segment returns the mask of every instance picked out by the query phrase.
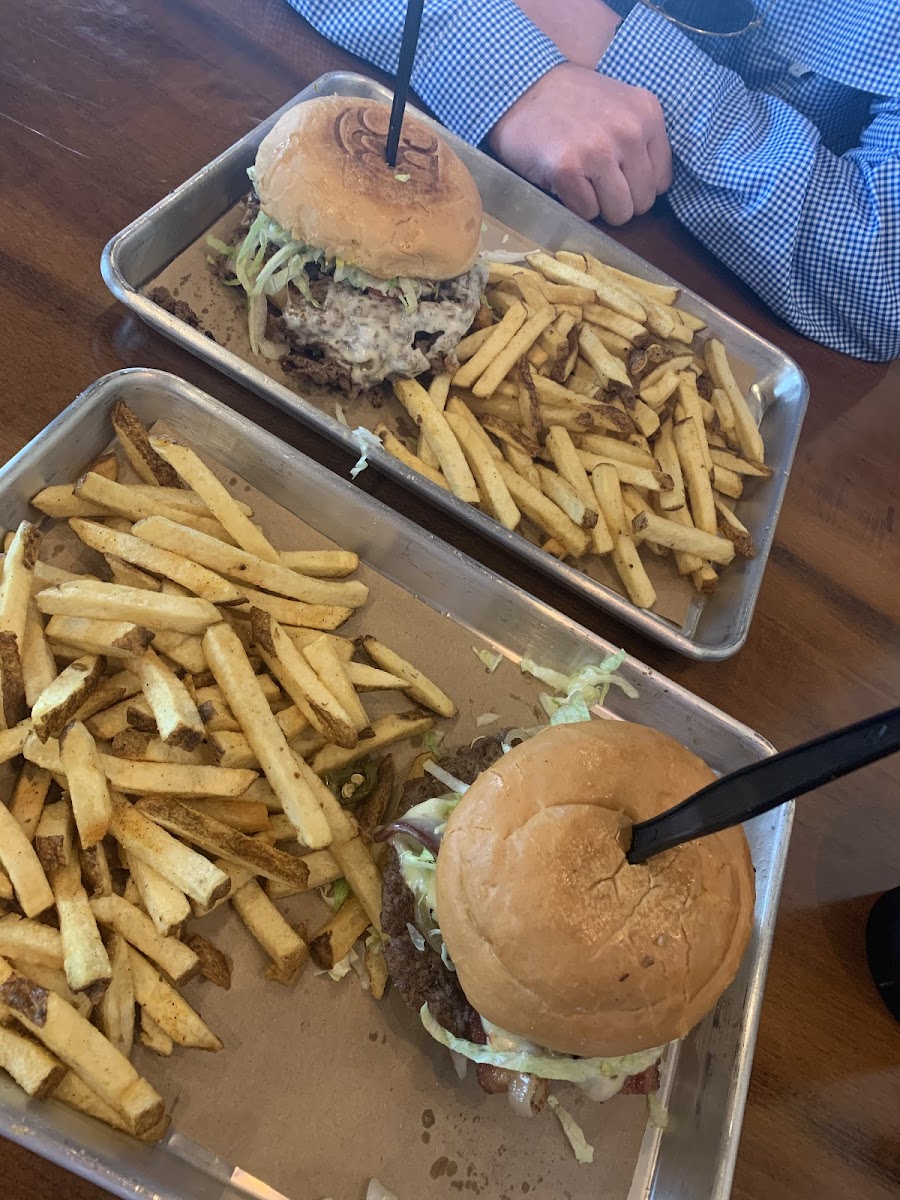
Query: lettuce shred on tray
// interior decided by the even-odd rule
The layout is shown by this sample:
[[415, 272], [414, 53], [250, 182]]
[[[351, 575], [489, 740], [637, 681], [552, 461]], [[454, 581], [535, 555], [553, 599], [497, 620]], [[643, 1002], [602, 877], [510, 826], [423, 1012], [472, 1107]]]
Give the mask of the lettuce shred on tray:
[[577, 1161], [581, 1164], [592, 1163], [594, 1156], [594, 1149], [587, 1141], [581, 1128], [570, 1113], [561, 1105], [556, 1097], [551, 1094], [547, 1100], [548, 1106], [558, 1119], [563, 1131], [573, 1150]]
[[503, 660], [503, 655], [498, 652], [493, 652], [485, 648], [481, 648], [473, 646], [472, 648], [473, 652], [486, 668], [489, 673], [493, 673]]
[[355, 479], [368, 465], [368, 454], [375, 449], [382, 449], [382, 444], [379, 438], [369, 430], [361, 426], [352, 431], [351, 436], [359, 447], [361, 452], [358, 460], [350, 472], [350, 477]]
[[617, 673], [626, 656], [624, 649], [607, 656], [599, 665], [588, 665], [580, 668], [568, 676], [540, 665], [530, 659], [522, 659], [520, 666], [521, 672], [533, 675], [565, 698], [542, 693], [539, 698], [551, 725], [589, 721], [591, 708], [604, 702], [610, 687], [615, 684], [631, 699], [637, 699], [638, 694], [635, 688]]

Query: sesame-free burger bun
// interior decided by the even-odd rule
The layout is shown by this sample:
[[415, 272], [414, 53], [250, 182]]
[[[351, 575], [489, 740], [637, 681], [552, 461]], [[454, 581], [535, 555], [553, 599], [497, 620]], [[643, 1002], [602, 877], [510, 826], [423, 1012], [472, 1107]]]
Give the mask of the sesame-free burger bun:
[[633, 867], [625, 861], [629, 825], [668, 810], [715, 779], [708, 765], [676, 741], [643, 725], [597, 720], [551, 727], [519, 745], [476, 779], [450, 817], [437, 860], [437, 918], [462, 988], [473, 1007], [491, 1023], [552, 1050], [580, 1056], [617, 1056], [662, 1045], [686, 1034], [712, 1008], [737, 971], [751, 932], [755, 891], [752, 865], [744, 832], [738, 827], [692, 842]]
[[382, 279], [404, 276], [437, 280], [453, 278], [469, 270], [479, 251], [482, 217], [480, 195], [466, 167], [445, 142], [420, 121], [409, 115], [404, 118], [396, 167], [389, 167], [383, 157], [391, 109], [383, 103], [351, 97], [329, 96], [302, 102], [283, 115], [261, 143], [256, 160], [257, 189], [263, 211], [297, 239], [357, 266]]

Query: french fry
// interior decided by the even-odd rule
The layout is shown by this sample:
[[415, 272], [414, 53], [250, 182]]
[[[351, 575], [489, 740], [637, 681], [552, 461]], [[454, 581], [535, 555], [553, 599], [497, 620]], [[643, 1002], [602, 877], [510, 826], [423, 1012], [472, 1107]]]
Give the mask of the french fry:
[[360, 733], [369, 726], [369, 719], [357, 694], [348, 672], [348, 665], [341, 658], [333, 646], [326, 638], [322, 637], [313, 642], [303, 650], [303, 655], [316, 673], [323, 685], [348, 715], [355, 729]]
[[31, 593], [35, 568], [42, 538], [40, 531], [29, 522], [23, 521], [19, 526], [4, 557], [0, 585], [0, 632], [12, 633], [20, 647], [24, 636], [28, 604]]
[[266, 894], [255, 880], [251, 880], [231, 897], [231, 903], [241, 920], [272, 961], [272, 972], [270, 977], [285, 984], [292, 982], [309, 957], [309, 949], [306, 943], [285, 920]]
[[242, 591], [250, 604], [267, 612], [283, 626], [298, 626], [323, 631], [330, 631], [336, 629], [353, 615], [354, 610], [348, 607], [332, 605], [315, 605], [275, 596], [246, 586]]
[[[76, 581], [40, 591], [36, 598], [40, 611], [50, 614], [101, 620], [133, 622], [149, 629], [202, 635], [207, 628], [222, 619], [218, 609], [206, 600], [151, 593], [132, 588], [92, 581]], [[48, 626], [48, 636], [53, 636]]]
[[73, 992], [83, 991], [111, 979], [111, 966], [81, 881], [80, 867], [77, 861], [49, 872], [59, 923], [66, 979]]
[[705, 353], [707, 369], [716, 386], [724, 390], [730, 400], [735, 427], [741, 448], [747, 458], [761, 463], [765, 462], [765, 447], [758, 428], [744, 396], [737, 384], [722, 343], [711, 337], [705, 344]]
[[113, 894], [112, 878], [104, 844], [100, 842], [87, 849], [81, 848], [78, 855], [81, 868], [82, 878], [89, 896], [94, 898]]
[[601, 434], [587, 433], [578, 437], [578, 448], [605, 457], [643, 467], [649, 470], [659, 469], [659, 465], [650, 451], [627, 441]]
[[564, 263], [578, 270], [585, 270], [585, 258], [583, 254], [563, 250], [555, 251], [554, 258], [558, 261]]
[[187, 807], [203, 815], [211, 818], [243, 834], [253, 834], [267, 830], [269, 823], [267, 807], [261, 802], [247, 801], [242, 798], [235, 800], [182, 798], [181, 802]]
[[382, 882], [380, 873], [370, 850], [361, 836], [356, 836], [344, 841], [336, 837], [333, 849], [333, 853], [356, 898], [367, 915], [367, 920], [377, 932], [381, 932]]
[[600, 465], [612, 466], [616, 471], [622, 484], [629, 484], [634, 487], [654, 492], [672, 490], [673, 480], [656, 466], [651, 470], [615, 458], [595, 454], [585, 450], [577, 450], [576, 454], [586, 471], [590, 472]]
[[32, 721], [35, 733], [43, 741], [59, 735], [99, 682], [106, 669], [106, 661], [103, 656], [87, 655], [75, 660], [42, 692], [32, 706]]
[[[449, 491], [450, 487], [437, 465], [431, 465], [425, 456], [425, 452], [430, 445], [422, 432], [419, 436], [419, 445], [423, 452], [422, 458], [414, 454], [384, 425], [377, 425], [374, 432], [381, 439], [385, 450], [408, 467], [422, 475], [440, 488]], [[437, 457], [430, 451], [428, 457]]]
[[[239, 588], [182, 554], [172, 552], [133, 533], [119, 533], [94, 521], [75, 519], [69, 521], [70, 526], [84, 544], [106, 555], [113, 555], [138, 568], [179, 584], [195, 595], [212, 603], [231, 604], [243, 602], [243, 595]], [[196, 529], [184, 532], [197, 533]]]
[[301, 860], [276, 849], [265, 841], [249, 837], [202, 813], [186, 807], [171, 797], [146, 796], [137, 803], [135, 810], [169, 832], [189, 842], [239, 865], [248, 867], [258, 874], [302, 887], [306, 884], [308, 872]]
[[199, 968], [199, 960], [193, 951], [176, 938], [162, 936], [156, 929], [150, 917], [118, 895], [114, 894], [90, 900], [91, 910], [96, 921], [123, 937], [147, 958], [163, 970], [175, 984], [184, 983], [195, 975]]
[[645, 308], [629, 296], [621, 286], [593, 277], [584, 270], [579, 270], [556, 260], [541, 251], [526, 256], [528, 263], [553, 283], [564, 284], [592, 291], [603, 305], [639, 323], [643, 323], [646, 318]]
[[538, 490], [542, 490], [540, 477], [531, 456], [514, 444], [503, 441], [503, 454], [510, 466], [532, 486]]
[[199, 933], [192, 932], [184, 936], [184, 942], [197, 956], [200, 974], [206, 979], [225, 990], [230, 990], [231, 984], [231, 966], [229, 960], [214, 944]]
[[678, 382], [678, 397], [685, 417], [693, 421], [696, 428], [698, 442], [704, 467], [707, 473], [711, 472], [713, 465], [710, 449], [707, 442], [706, 429], [701, 410], [701, 399], [697, 390], [696, 378], [693, 372], [681, 372]]
[[51, 773], [26, 760], [20, 771], [9, 804], [9, 811], [19, 824], [28, 839], [32, 840], [41, 816], [52, 779]]
[[[527, 313], [525, 306], [516, 300], [510, 306], [499, 323], [491, 329], [490, 334], [482, 343], [474, 355], [458, 369], [453, 378], [453, 386], [469, 388], [475, 383], [495, 359], [508, 345], [526, 322]], [[429, 441], [433, 443], [431, 436], [426, 431]], [[518, 353], [513, 360], [519, 357]]]
[[[94, 1006], [90, 996], [83, 993], [73, 993], [69, 987], [63, 970], [32, 963], [25, 968], [13, 966], [24, 973], [32, 983], [53, 992], [63, 1000], [81, 1016], [90, 1017]], [[9, 1015], [0, 1003], [0, 1011], [7, 1020]]]
[[520, 514], [498, 470], [490, 448], [490, 442], [477, 423], [475, 428], [457, 411], [447, 411], [445, 417], [460, 445], [486, 503], [495, 518], [507, 529], [513, 529], [519, 524]]
[[680, 377], [678, 373], [672, 370], [665, 370], [661, 376], [652, 383], [642, 381], [640, 389], [640, 395], [642, 402], [654, 410], [658, 416], [659, 411], [670, 397], [678, 390]]
[[115, 735], [109, 748], [111, 756], [148, 762], [167, 763], [182, 765], [215, 765], [215, 757], [210, 747], [202, 745], [190, 751], [168, 745], [151, 734], [134, 729], [127, 729]]
[[25, 693], [23, 668], [16, 635], [10, 632], [0, 632], [0, 728], [11, 728], [25, 716]]
[[732, 453], [726, 450], [716, 449], [711, 451], [712, 462], [714, 466], [730, 471], [740, 476], [748, 476], [767, 479], [772, 477], [772, 468], [761, 462], [753, 462], [737, 454]]
[[[134, 885], [137, 895], [159, 933], [164, 936], [176, 935], [191, 914], [191, 904], [184, 893], [147, 863], [125, 849], [121, 849], [130, 873], [130, 880]], [[129, 896], [126, 887], [125, 898], [135, 902]]]
[[[407, 712], [381, 717], [372, 722], [372, 736], [359, 742], [355, 749], [347, 750], [331, 745], [324, 746], [315, 756], [312, 765], [313, 771], [320, 776], [340, 769], [398, 742], [427, 733], [433, 726], [433, 719], [418, 708]], [[307, 837], [302, 837], [303, 842], [312, 849], [323, 848], [311, 844]]]
[[[77, 1075], [70, 1070], [64, 1077], [53, 1093], [53, 1099], [58, 1100], [67, 1106], [103, 1122], [118, 1130], [135, 1135], [134, 1126], [123, 1115], [106, 1102]], [[163, 1138], [168, 1130], [170, 1121], [164, 1114], [156, 1124], [135, 1134], [142, 1141], [148, 1143], [157, 1143]]]
[[310, 955], [317, 966], [325, 970], [330, 970], [349, 953], [355, 942], [365, 931], [369, 923], [369, 918], [356, 897], [350, 897], [317, 934], [310, 943], [309, 948]]
[[582, 312], [584, 321], [617, 335], [630, 344], [637, 344], [646, 340], [647, 332], [643, 325], [604, 306], [590, 302], [584, 305]]
[[381, 940], [376, 936], [371, 939], [367, 938], [365, 948], [364, 961], [370, 984], [372, 995], [375, 1000], [381, 1000], [386, 990], [389, 977], [389, 973], [381, 946]]
[[738, 447], [739, 443], [732, 404], [726, 391], [720, 388], [713, 388], [711, 398], [712, 405], [718, 418], [719, 426], [723, 433], [728, 445]]
[[0, 730], [0, 763], [5, 763], [21, 754], [28, 739], [32, 733], [32, 727], [30, 719], [26, 719], [9, 730]]
[[116, 840], [128, 851], [129, 857], [139, 858], [176, 888], [201, 904], [209, 904], [228, 891], [229, 877], [204, 857], [180, 842], [142, 812], [114, 795], [111, 831]]
[[456, 715], [458, 710], [452, 699], [418, 669], [382, 642], [370, 636], [364, 636], [361, 640], [362, 648], [377, 666], [405, 680], [404, 692], [416, 702], [442, 716], [450, 718]]
[[681, 465], [694, 525], [708, 533], [715, 534], [717, 530], [714, 500], [709, 475], [704, 465], [700, 443], [695, 423], [692, 419], [687, 418], [673, 425], [673, 436]]
[[642, 307], [645, 315], [642, 321], [656, 335], [663, 338], [671, 337], [677, 323], [674, 315], [669, 307], [661, 304], [644, 291], [639, 291], [620, 277], [615, 275], [607, 267], [592, 255], [586, 254], [586, 267], [588, 274], [610, 286], [617, 286], [628, 298]]
[[173, 1041], [180, 1045], [215, 1052], [222, 1049], [223, 1043], [206, 1025], [195, 1011], [173, 987], [165, 981], [145, 957], [129, 945], [129, 956], [135, 1000]]
[[[471, 504], [478, 501], [478, 492], [472, 473], [443, 413], [438, 411], [423, 388], [414, 379], [393, 381], [395, 394], [418, 427], [425, 435], [437, 458], [443, 474], [455, 495]], [[477, 361], [477, 355], [460, 370], [466, 369]]]
[[49, 640], [75, 649], [80, 654], [91, 654], [120, 659], [129, 658], [142, 653], [153, 639], [153, 631], [140, 625], [125, 620], [109, 620], [60, 615], [51, 617], [46, 627], [45, 633]]
[[88, 848], [101, 841], [108, 831], [112, 813], [112, 805], [103, 763], [93, 738], [81, 722], [73, 722], [64, 729], [60, 743], [60, 756], [81, 846]]
[[359, 558], [357, 554], [344, 550], [299, 550], [297, 551], [280, 551], [280, 559], [283, 565], [307, 575], [322, 578], [337, 578], [347, 576], [359, 568]]
[[605, 383], [610, 380], [615, 380], [630, 388], [631, 382], [623, 363], [607, 350], [605, 346], [589, 326], [583, 325], [579, 333], [578, 340], [580, 351], [593, 368], [601, 380]]
[[348, 662], [352, 659], [355, 651], [355, 645], [352, 639], [329, 633], [323, 634], [317, 630], [295, 627], [289, 627], [284, 630], [298, 649], [303, 649], [321, 636], [325, 636], [343, 661]]
[[711, 535], [698, 528], [684, 526], [645, 511], [632, 520], [632, 531], [637, 541], [649, 541], [667, 548], [693, 554], [710, 561], [726, 565], [734, 559], [735, 547], [727, 538]]
[[240, 796], [256, 777], [256, 771], [228, 769], [212, 766], [181, 765], [168, 763], [134, 762], [101, 754], [102, 764], [111, 787], [127, 794], [195, 795], [227, 799]]
[[584, 528], [593, 529], [599, 519], [595, 504], [588, 507], [573, 486], [560, 475], [546, 467], [539, 465], [537, 469], [541, 489], [548, 498], [559, 507], [578, 525]]
[[[343, 877], [343, 871], [331, 851], [315, 851], [303, 856], [310, 872], [306, 891], [310, 891], [327, 885]], [[288, 885], [275, 881], [267, 881], [265, 890], [270, 899], [274, 900], [297, 894], [297, 890]]]
[[105, 479], [97, 474], [87, 473], [80, 478], [75, 485], [75, 495], [105, 507], [114, 515], [124, 517], [132, 523], [147, 517], [158, 515], [169, 517], [193, 528], [227, 540], [229, 534], [218, 521], [208, 516], [200, 516], [188, 510], [175, 508], [168, 502], [162, 502], [150, 491], [145, 492]]
[[353, 608], [362, 607], [368, 596], [368, 587], [359, 581], [335, 582], [302, 575], [294, 569], [262, 559], [237, 547], [233, 547], [194, 530], [187, 529], [163, 517], [156, 517], [135, 523], [133, 530], [134, 536], [164, 550], [177, 554], [219, 574], [243, 581], [285, 597], [310, 603], [337, 604]]
[[17, 900], [26, 917], [35, 917], [53, 905], [53, 894], [35, 850], [15, 818], [4, 805], [0, 804], [0, 866], [12, 884]]
[[110, 582], [124, 586], [135, 587], [150, 591], [161, 592], [161, 582], [153, 576], [113, 554], [105, 554], [105, 558], [110, 571]]
[[151, 1052], [163, 1057], [170, 1057], [174, 1048], [174, 1042], [148, 1013], [146, 1009], [140, 1008], [140, 1028], [138, 1036], [139, 1043]]
[[610, 274], [626, 284], [632, 289], [664, 305], [673, 305], [678, 297], [678, 289], [674, 286], [655, 283], [608, 265], [606, 269]]
[[405, 684], [404, 679], [399, 675], [364, 664], [351, 661], [345, 662], [344, 666], [351, 684], [359, 692], [382, 690], [402, 690]]
[[129, 660], [127, 664], [128, 668], [139, 680], [146, 700], [152, 712], [161, 740], [169, 745], [189, 750], [194, 749], [205, 737], [204, 727], [196, 705], [190, 696], [184, 683], [148, 648], [142, 656]]
[[280, 626], [269, 614], [257, 609], [251, 609], [251, 624], [254, 641], [266, 665], [312, 726], [332, 743], [348, 748], [355, 746], [358, 738], [357, 730], [352, 719], [319, 677], [304, 656], [284, 633]]
[[177, 474], [169, 465], [156, 454], [152, 447], [146, 430], [134, 412], [123, 401], [117, 400], [109, 415], [123, 451], [133, 470], [145, 484], [178, 488], [181, 484]]
[[139, 681], [129, 672], [123, 669], [99, 682], [91, 694], [74, 715], [72, 719], [86, 722], [96, 714], [123, 700], [133, 696], [140, 691]]
[[721, 534], [732, 542], [737, 553], [746, 558], [753, 558], [756, 552], [752, 537], [749, 531], [721, 499], [717, 495], [714, 502], [716, 507], [718, 528]]
[[[471, 383], [473, 394], [482, 397], [490, 395], [519, 359], [533, 346], [537, 339], [551, 324], [557, 318], [557, 310], [551, 305], [545, 305], [527, 319], [505, 345], [501, 347], [481, 375]], [[454, 386], [471, 386], [459, 378], [459, 373], [467, 370], [472, 364], [466, 364], [454, 378]], [[489, 342], [485, 349], [491, 347]]]
[[612, 555], [614, 565], [633, 603], [640, 608], [651, 608], [656, 600], [656, 594], [643, 566], [627, 526], [621, 492], [620, 480], [615, 467], [608, 464], [599, 464], [590, 475], [597, 499], [615, 543]]
[[460, 340], [456, 348], [456, 357], [460, 363], [467, 363], [476, 353], [491, 337], [496, 327], [491, 325], [470, 333]]
[[37, 1042], [12, 1028], [0, 1025], [0, 1065], [29, 1096], [38, 1099], [45, 1099], [52, 1094], [67, 1072], [67, 1068]]
[[672, 488], [659, 493], [659, 503], [661, 508], [667, 512], [685, 507], [686, 501], [685, 490], [680, 459], [674, 441], [672, 420], [668, 417], [661, 427], [654, 446], [660, 467], [672, 481]]
[[[703, 560], [697, 555], [680, 551], [675, 551], [674, 556], [679, 575], [684, 576], [692, 575], [703, 567]], [[662, 514], [669, 520], [686, 527], [695, 528], [687, 503], [682, 508], [666, 512]]]
[[743, 493], [743, 477], [737, 473], [714, 463], [711, 476], [711, 480], [714, 490], [735, 500], [740, 499]]
[[24, 636], [20, 655], [21, 667], [24, 678], [25, 705], [31, 710], [40, 694], [53, 682], [57, 675], [57, 667], [52, 653], [45, 637], [42, 619], [33, 600], [30, 598], [27, 608]]
[[560, 475], [574, 488], [586, 506], [588, 511], [595, 514], [595, 521], [591, 531], [591, 539], [594, 552], [602, 555], [610, 552], [613, 548], [613, 540], [605, 520], [600, 512], [594, 493], [583, 464], [567, 430], [559, 426], [552, 426], [547, 435], [546, 446]]
[[560, 508], [516, 473], [507, 463], [498, 463], [498, 468], [515, 502], [526, 516], [549, 534], [562, 542], [570, 553], [578, 557], [586, 552], [590, 543], [590, 535], [573, 522]]
[[718, 580], [717, 573], [709, 563], [705, 563], [698, 571], [694, 572], [692, 578], [696, 589], [700, 594], [705, 596], [713, 594], [717, 590]]
[[68, 800], [60, 800], [45, 806], [36, 828], [33, 845], [43, 870], [48, 873], [56, 869], [70, 865], [76, 860], [74, 841], [74, 827], [72, 810]]
[[59, 931], [40, 922], [10, 913], [0, 917], [0, 955], [12, 961], [24, 971], [35, 965], [61, 970], [63, 966], [63, 947]]

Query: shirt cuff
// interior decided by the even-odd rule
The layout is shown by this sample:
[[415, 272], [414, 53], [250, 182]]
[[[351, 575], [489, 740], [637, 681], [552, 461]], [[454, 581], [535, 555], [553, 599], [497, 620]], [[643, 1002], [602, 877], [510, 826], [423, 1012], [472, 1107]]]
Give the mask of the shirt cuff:
[[418, 56], [412, 80], [415, 91], [449, 129], [468, 142], [478, 144], [484, 139], [503, 114], [543, 75], [566, 60], [555, 44], [531, 22], [512, 0], [481, 0], [477, 3], [464, 3], [458, 16], [449, 22], [439, 38]]
[[599, 73], [630, 85], [644, 88], [654, 94], [661, 104], [671, 145], [676, 154], [685, 155], [706, 123], [706, 102], [697, 98], [704, 95], [708, 101], [711, 90], [698, 86], [701, 80], [712, 81], [723, 69], [699, 49], [690, 38], [664, 17], [638, 3], [621, 24], [597, 67]]

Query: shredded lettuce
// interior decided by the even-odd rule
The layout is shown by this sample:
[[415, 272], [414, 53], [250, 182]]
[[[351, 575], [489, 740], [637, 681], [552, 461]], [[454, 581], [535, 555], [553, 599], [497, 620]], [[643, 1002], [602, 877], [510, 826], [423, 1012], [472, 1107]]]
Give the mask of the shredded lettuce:
[[435, 758], [439, 758], [441, 754], [440, 747], [445, 735], [445, 731], [431, 730], [423, 737], [423, 744], [426, 750]]
[[593, 1163], [594, 1149], [587, 1141], [581, 1128], [570, 1113], [559, 1102], [555, 1096], [551, 1095], [547, 1099], [548, 1106], [558, 1119], [564, 1133], [572, 1148], [578, 1164]]
[[352, 948], [345, 957], [334, 964], [330, 970], [322, 968], [315, 968], [313, 974], [318, 975], [327, 974], [334, 981], [341, 981], [354, 967], [355, 962], [359, 960], [355, 949]]
[[583, 666], [568, 676], [526, 658], [521, 661], [520, 668], [522, 672], [533, 675], [564, 697], [551, 696], [543, 692], [539, 698], [551, 725], [588, 721], [592, 707], [603, 704], [611, 685], [618, 686], [629, 698], [636, 699], [638, 694], [634, 687], [616, 673], [625, 657], [625, 650], [607, 656], [600, 664]]
[[654, 1127], [663, 1130], [667, 1129], [669, 1125], [669, 1112], [660, 1100], [657, 1092], [651, 1092], [647, 1094], [648, 1114], [649, 1123]]
[[493, 673], [503, 660], [503, 655], [498, 652], [493, 652], [485, 648], [481, 648], [473, 646], [472, 648], [473, 652], [486, 668], [489, 673]]
[[350, 471], [350, 477], [355, 479], [368, 465], [368, 455], [374, 449], [382, 449], [382, 443], [376, 435], [363, 427], [358, 427], [352, 431], [351, 436], [359, 447], [361, 452], [359, 458], [354, 466]]
[[[522, 1050], [495, 1050], [455, 1036], [436, 1022], [425, 1003], [420, 1010], [420, 1018], [426, 1030], [436, 1041], [478, 1063], [489, 1063], [517, 1073], [532, 1074], [545, 1079], [576, 1083], [586, 1082], [598, 1076], [603, 1078], [626, 1077], [640, 1073], [657, 1062], [664, 1048], [658, 1047], [615, 1058], [576, 1058], [547, 1051], [532, 1053], [531, 1048]], [[514, 1035], [505, 1035], [515, 1043]]]
[[229, 258], [235, 257], [236, 249], [215, 236], [209, 235], [205, 239], [207, 245], [214, 250], [221, 256]]
[[372, 1178], [369, 1183], [366, 1195], [366, 1200], [398, 1200], [397, 1196], [386, 1189], [376, 1178]]
[[490, 712], [486, 712], [479, 715], [476, 720], [476, 728], [482, 728], [499, 720], [499, 714]]
[[350, 893], [350, 886], [346, 878], [342, 877], [334, 882], [331, 897], [332, 912], [336, 913], [339, 911], [348, 898]]
[[468, 785], [445, 771], [435, 763], [431, 761], [427, 761], [424, 765], [423, 769], [446, 786], [453, 792], [462, 795], [468, 790]]

